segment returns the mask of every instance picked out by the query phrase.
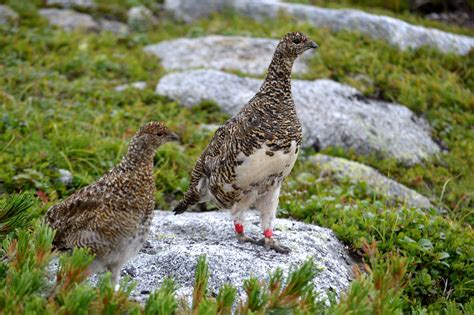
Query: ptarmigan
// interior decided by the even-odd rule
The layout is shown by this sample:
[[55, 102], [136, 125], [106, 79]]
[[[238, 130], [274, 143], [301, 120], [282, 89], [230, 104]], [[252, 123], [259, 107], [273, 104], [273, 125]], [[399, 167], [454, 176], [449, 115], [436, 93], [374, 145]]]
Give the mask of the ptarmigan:
[[[295, 162], [302, 139], [302, 128], [296, 112], [291, 92], [291, 74], [292, 66], [297, 57], [307, 50], [318, 47], [316, 43], [300, 32], [292, 32], [284, 36], [277, 46], [265, 80], [257, 93], [243, 108], [240, 112], [217, 130], [213, 138], [201, 155], [192, 171], [190, 186], [183, 199], [174, 209], [175, 215], [184, 212], [190, 205], [211, 200], [221, 208], [230, 208], [239, 241], [253, 242], [267, 246], [281, 253], [288, 253], [290, 248], [280, 245], [273, 237], [273, 222], [275, 218], [282, 181], [290, 172]], [[253, 205], [259, 210], [264, 238], [258, 242], [244, 234], [244, 213]]]
[[47, 221], [56, 231], [53, 246], [60, 250], [66, 250], [75, 247], [88, 247], [96, 257], [89, 268], [90, 274], [107, 270], [112, 273], [112, 278], [117, 288], [121, 267], [140, 250], [147, 237], [151, 224], [155, 202], [155, 184], [153, 172], [153, 161], [156, 149], [162, 144], [179, 138], [162, 123], [158, 122], [150, 122], [142, 127], [134, 136], [129, 145], [128, 151], [121, 162], [96, 182], [78, 191], [57, 205], [51, 207], [46, 214]]

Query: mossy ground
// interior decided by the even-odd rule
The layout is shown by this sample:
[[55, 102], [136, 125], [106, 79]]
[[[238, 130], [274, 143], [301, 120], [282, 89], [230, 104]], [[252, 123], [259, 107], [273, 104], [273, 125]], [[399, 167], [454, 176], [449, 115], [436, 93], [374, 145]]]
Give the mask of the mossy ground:
[[[22, 14], [19, 27], [0, 27], [0, 105], [2, 110], [0, 124], [0, 194], [7, 196], [16, 192], [28, 190], [38, 193], [44, 202], [42, 209], [97, 179], [121, 158], [127, 147], [127, 141], [143, 123], [153, 120], [162, 120], [182, 137], [182, 144], [168, 144], [159, 149], [156, 155], [156, 200], [160, 208], [169, 209], [170, 203], [181, 197], [188, 184], [188, 175], [196, 159], [213, 134], [198, 127], [206, 123], [223, 123], [228, 117], [213, 104], [205, 103], [193, 109], [185, 109], [178, 104], [154, 93], [154, 87], [164, 72], [156, 58], [143, 52], [143, 46], [162, 40], [184, 36], [193, 37], [209, 34], [242, 35], [278, 38], [290, 30], [301, 30], [320, 43], [319, 52], [311, 62], [311, 70], [304, 79], [328, 78], [357, 87], [367, 96], [401, 103], [427, 119], [433, 128], [433, 137], [447, 150], [441, 156], [418, 166], [406, 167], [393, 161], [358, 155], [335, 148], [326, 150], [329, 154], [347, 157], [375, 167], [384, 174], [431, 198], [435, 204], [445, 210], [445, 214], [387, 207], [380, 197], [367, 194], [363, 185], [317, 181], [318, 170], [304, 159], [315, 152], [308, 149], [303, 152], [291, 176], [285, 183], [281, 200], [281, 214], [333, 228], [341, 239], [358, 252], [373, 240], [377, 241], [381, 261], [397, 253], [410, 259], [409, 272], [403, 297], [405, 310], [423, 305], [434, 310], [441, 309], [452, 301], [462, 304], [468, 303], [474, 291], [474, 239], [471, 226], [474, 222], [473, 180], [474, 158], [474, 55], [460, 56], [439, 53], [426, 48], [402, 52], [381, 41], [375, 41], [363, 35], [347, 32], [332, 33], [282, 16], [276, 21], [257, 22], [231, 13], [221, 14], [187, 25], [163, 16], [152, 32], [127, 35], [68, 33], [50, 26], [35, 13], [38, 3], [25, 1], [9, 1], [10, 5]], [[122, 19], [130, 2], [113, 1], [100, 4], [94, 15], [110, 14]], [[114, 91], [114, 86], [135, 81], [146, 81], [149, 87], [143, 91], [131, 89], [121, 92]], [[58, 169], [67, 169], [74, 175], [73, 183], [69, 188], [60, 183]], [[358, 75], [366, 76], [366, 80], [358, 80]], [[460, 33], [472, 32], [461, 28]]]

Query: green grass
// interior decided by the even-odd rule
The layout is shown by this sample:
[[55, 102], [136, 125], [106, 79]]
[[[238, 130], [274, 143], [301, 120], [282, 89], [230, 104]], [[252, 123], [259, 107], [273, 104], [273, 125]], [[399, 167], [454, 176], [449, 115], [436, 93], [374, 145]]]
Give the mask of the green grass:
[[[61, 198], [94, 181], [120, 160], [127, 147], [127, 142], [139, 126], [150, 120], [162, 120], [182, 137], [182, 144], [167, 144], [158, 150], [155, 161], [157, 207], [166, 209], [183, 194], [188, 184], [188, 175], [195, 160], [213, 134], [198, 127], [203, 123], [222, 123], [228, 118], [215, 104], [205, 103], [191, 110], [154, 93], [154, 87], [164, 72], [157, 59], [144, 53], [143, 46], [162, 40], [184, 36], [192, 37], [210, 34], [243, 35], [278, 38], [290, 30], [302, 30], [321, 45], [319, 52], [310, 63], [311, 70], [303, 79], [328, 78], [354, 86], [368, 96], [401, 103], [427, 119], [433, 128], [433, 137], [448, 149], [433, 161], [408, 168], [394, 161], [358, 155], [335, 148], [327, 149], [325, 153], [346, 157], [373, 166], [386, 175], [431, 198], [435, 204], [445, 210], [445, 214], [386, 206], [383, 199], [366, 193], [364, 185], [336, 184], [327, 181], [317, 182], [318, 170], [304, 159], [315, 152], [304, 150], [290, 178], [285, 182], [281, 203], [282, 214], [332, 228], [340, 238], [367, 259], [367, 265], [375, 270], [377, 264], [384, 266], [391, 263], [394, 255], [406, 257], [407, 274], [402, 277], [405, 285], [397, 289], [404, 311], [426, 307], [433, 311], [452, 307], [456, 304], [467, 306], [473, 294], [473, 263], [474, 182], [471, 175], [474, 169], [474, 55], [458, 56], [425, 49], [402, 52], [381, 41], [375, 41], [365, 36], [348, 32], [335, 33], [282, 17], [276, 21], [258, 22], [229, 13], [222, 14], [188, 25], [162, 18], [155, 29], [147, 33], [136, 33], [129, 35], [67, 33], [49, 26], [34, 13], [35, 3], [26, 2], [10, 2], [23, 15], [19, 27], [0, 27], [0, 148], [0, 194], [5, 197], [24, 190], [46, 195], [47, 203], [33, 208], [36, 215]], [[103, 6], [94, 14], [124, 13], [131, 3], [115, 1]], [[146, 81], [149, 87], [143, 91], [131, 90], [116, 92], [114, 86], [135, 81]], [[59, 169], [68, 169], [74, 176], [72, 185], [67, 187], [59, 182]], [[378, 245], [378, 255], [368, 255], [364, 250], [374, 240]], [[355, 283], [372, 292], [375, 274], [371, 279]], [[358, 73], [366, 76], [371, 80], [357, 81]], [[369, 297], [360, 297], [361, 301], [369, 301]]]

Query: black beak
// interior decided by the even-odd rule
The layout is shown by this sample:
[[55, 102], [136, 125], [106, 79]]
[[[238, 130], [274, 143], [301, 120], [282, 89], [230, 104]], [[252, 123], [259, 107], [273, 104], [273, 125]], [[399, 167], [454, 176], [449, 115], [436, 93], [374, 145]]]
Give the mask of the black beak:
[[180, 140], [179, 136], [174, 133], [170, 133], [167, 137], [168, 140], [171, 141], [178, 141]]
[[310, 40], [309, 40], [307, 44], [308, 49], [315, 49], [319, 47], [314, 41]]

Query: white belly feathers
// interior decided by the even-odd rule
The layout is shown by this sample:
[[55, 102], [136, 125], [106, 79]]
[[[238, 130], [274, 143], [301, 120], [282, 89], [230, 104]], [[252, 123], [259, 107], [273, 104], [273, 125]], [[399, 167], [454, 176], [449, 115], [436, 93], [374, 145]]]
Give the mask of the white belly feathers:
[[253, 185], [265, 184], [269, 178], [274, 176], [284, 178], [288, 175], [293, 167], [297, 157], [296, 148], [296, 142], [292, 141], [291, 146], [288, 153], [285, 154], [283, 151], [271, 151], [269, 147], [266, 145], [259, 149], [249, 156], [246, 156], [242, 153], [237, 156], [238, 161], [239, 160], [244, 162], [240, 165], [235, 168], [236, 179], [235, 184], [240, 188], [245, 189]]

